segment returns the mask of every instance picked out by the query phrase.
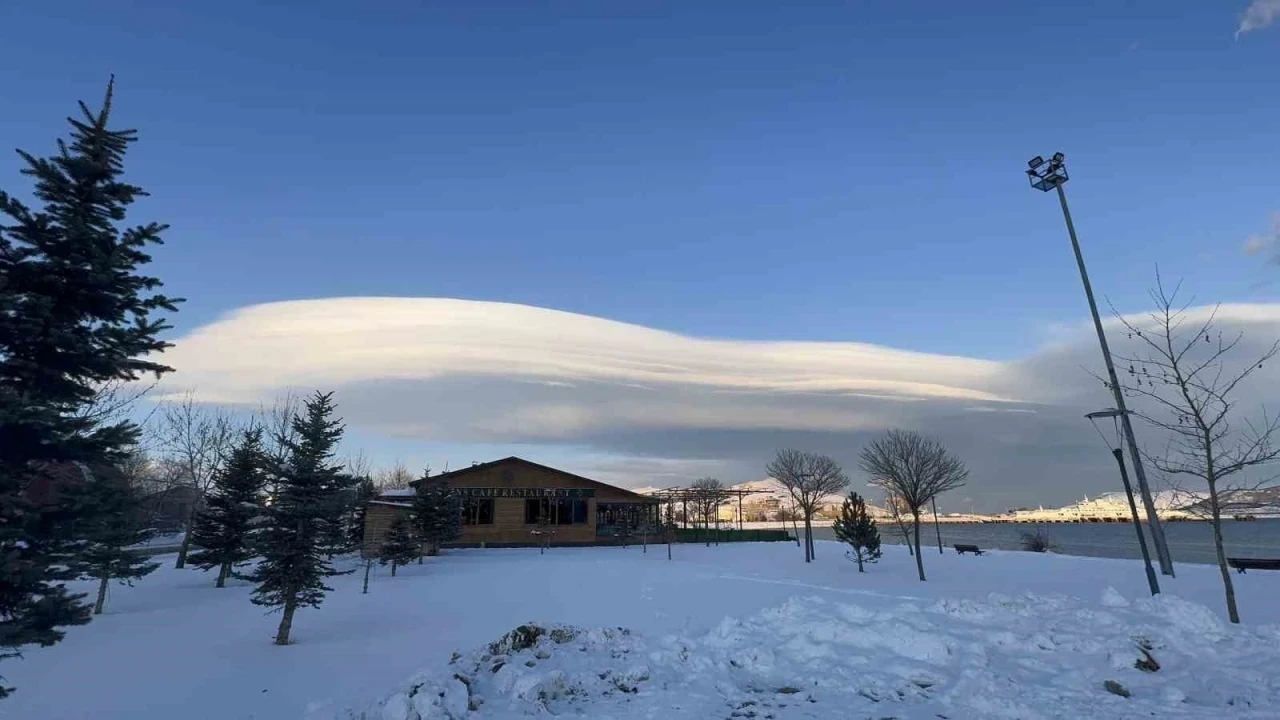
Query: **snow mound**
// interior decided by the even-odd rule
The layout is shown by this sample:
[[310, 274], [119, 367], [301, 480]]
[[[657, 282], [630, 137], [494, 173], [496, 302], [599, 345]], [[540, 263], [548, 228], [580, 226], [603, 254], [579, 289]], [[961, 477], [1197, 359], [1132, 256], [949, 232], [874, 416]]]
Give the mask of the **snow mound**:
[[[618, 628], [593, 629], [525, 624], [486, 646], [452, 658], [448, 665], [420, 674], [393, 695], [361, 711], [345, 711], [335, 717], [364, 720], [480, 720], [562, 715], [597, 718], [719, 718], [773, 720], [822, 717], [969, 718], [1268, 718], [1280, 704], [1280, 676], [1262, 669], [1275, 659], [1271, 630], [1260, 632], [1225, 627], [1206, 608], [1169, 596], [1121, 604], [1116, 592], [1105, 593], [1102, 607], [1064, 596], [994, 594], [985, 600], [943, 600], [926, 607], [907, 601], [883, 610], [803, 596], [744, 619], [727, 619], [703, 635], [650, 638]], [[1105, 687], [1123, 687], [1127, 698]]]
[[1103, 590], [1101, 601], [1102, 605], [1107, 607], [1118, 608], [1129, 607], [1130, 603], [1123, 595], [1113, 587], [1109, 586]]

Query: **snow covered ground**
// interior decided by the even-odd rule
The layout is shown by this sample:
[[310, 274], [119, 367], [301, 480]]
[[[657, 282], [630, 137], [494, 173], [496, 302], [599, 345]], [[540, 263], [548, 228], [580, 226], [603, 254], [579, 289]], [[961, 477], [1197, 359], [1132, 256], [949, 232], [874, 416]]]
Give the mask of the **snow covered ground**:
[[[348, 718], [349, 709], [382, 720], [422, 717], [518, 718], [549, 714], [597, 718], [952, 718], [1274, 718], [1280, 692], [1280, 572], [1236, 576], [1244, 627], [1224, 623], [1216, 567], [1181, 565], [1164, 598], [1147, 599], [1140, 565], [1132, 561], [996, 552], [980, 557], [928, 554], [929, 583], [918, 583], [904, 547], [886, 547], [886, 558], [861, 576], [835, 543], [819, 543], [817, 563], [805, 566], [794, 543], [677, 546], [670, 562], [663, 546], [550, 550], [458, 550], [374, 579], [368, 595], [359, 594], [360, 575], [340, 577], [322, 609], [300, 611], [294, 625], [296, 645], [271, 646], [276, 619], [249, 603], [247, 585], [214, 590], [211, 575], [165, 568], [131, 588], [114, 586], [105, 614], [52, 648], [29, 650], [23, 660], [0, 661], [0, 672], [18, 692], [0, 703], [0, 718], [170, 720], [250, 718]], [[499, 639], [525, 622], [537, 626], [503, 642]], [[1132, 695], [1126, 699], [1103, 688], [1109, 680]]]

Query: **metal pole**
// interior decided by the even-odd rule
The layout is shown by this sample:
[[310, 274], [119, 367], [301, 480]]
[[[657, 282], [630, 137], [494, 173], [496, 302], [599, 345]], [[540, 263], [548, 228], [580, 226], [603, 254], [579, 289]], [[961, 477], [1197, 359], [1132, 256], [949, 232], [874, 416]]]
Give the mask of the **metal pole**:
[[1119, 448], [1113, 448], [1112, 453], [1118, 463], [1134, 526], [1137, 536], [1144, 564], [1150, 591], [1153, 596], [1159, 594], [1160, 590], [1157, 576], [1152, 566], [1140, 519], [1134, 498], [1124, 461], [1123, 451]]
[[1062, 182], [1057, 182], [1056, 188], [1060, 202], [1103, 356], [1109, 380], [1126, 438], [1138, 485], [1146, 512], [1161, 570], [1164, 575], [1174, 576], [1174, 570], [1163, 532], [1146, 477], [1139, 450], [1111, 355], [1073, 223], [1070, 215]]
[[932, 509], [935, 525], [935, 530], [937, 537], [937, 542], [939, 553], [943, 555], [943, 547], [940, 534], [940, 529], [936, 505], [936, 498], [931, 498]]

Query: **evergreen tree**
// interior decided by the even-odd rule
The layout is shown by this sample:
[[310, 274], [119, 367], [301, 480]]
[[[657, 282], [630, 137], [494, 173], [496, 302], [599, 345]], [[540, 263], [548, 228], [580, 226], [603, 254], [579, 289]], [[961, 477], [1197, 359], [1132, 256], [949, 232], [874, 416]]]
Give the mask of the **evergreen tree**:
[[462, 500], [460, 494], [441, 479], [432, 479], [425, 473], [417, 482], [412, 511], [417, 532], [424, 543], [427, 556], [438, 556], [441, 543], [455, 540], [461, 536], [462, 520]]
[[[147, 246], [161, 242], [162, 224], [122, 227], [128, 208], [143, 190], [122, 180], [124, 155], [137, 132], [108, 128], [113, 86], [109, 83], [101, 111], [93, 112], [81, 102], [81, 119], [71, 119], [70, 141], [59, 142], [56, 154], [44, 159], [19, 151], [26, 166], [21, 172], [34, 180], [33, 196], [43, 207], [35, 210], [0, 190], [0, 658], [16, 656], [24, 644], [52, 645], [64, 637], [60, 627], [87, 623], [90, 609], [58, 582], [68, 574], [60, 559], [61, 532], [94, 511], [88, 506], [71, 507], [69, 496], [36, 502], [37, 487], [50, 481], [50, 470], [80, 461], [90, 466], [113, 466], [139, 435], [135, 424], [88, 411], [102, 385], [170, 371], [154, 359], [170, 344], [157, 339], [168, 326], [154, 314], [174, 310], [176, 301], [155, 292], [161, 282], [138, 271], [148, 261]], [[0, 698], [11, 691], [0, 686]]]
[[263, 559], [249, 578], [259, 584], [253, 592], [252, 603], [283, 610], [275, 641], [277, 645], [288, 645], [294, 613], [300, 607], [318, 607], [331, 589], [324, 584], [324, 578], [344, 574], [333, 569], [327, 556], [332, 538], [330, 529], [338, 523], [331, 514], [340, 504], [334, 496], [342, 486], [342, 467], [334, 462], [334, 451], [343, 433], [342, 421], [333, 418], [332, 393], [316, 393], [305, 405], [305, 414], [294, 417], [291, 427], [293, 437], [277, 438], [285, 447], [285, 462], [276, 472], [274, 493], [262, 528], [254, 534], [255, 554]]
[[398, 515], [389, 528], [378, 551], [378, 558], [381, 565], [391, 564], [391, 576], [396, 576], [396, 570], [399, 565], [404, 565], [420, 555], [420, 543], [415, 534], [411, 523], [406, 515]]
[[80, 578], [98, 580], [98, 592], [93, 614], [102, 614], [110, 580], [117, 579], [127, 585], [154, 571], [160, 565], [127, 548], [144, 543], [155, 533], [146, 526], [139, 493], [123, 479], [109, 476], [90, 479], [67, 491], [77, 517], [85, 518], [74, 525], [75, 547], [68, 564]]
[[348, 513], [348, 521], [346, 527], [346, 546], [349, 551], [355, 551], [361, 548], [364, 540], [365, 520], [368, 504], [377, 497], [377, 489], [372, 478], [368, 476], [359, 477], [354, 490], [354, 501]]
[[881, 542], [876, 523], [867, 512], [865, 500], [856, 493], [851, 492], [843, 502], [840, 516], [833, 524], [833, 531], [837, 538], [852, 548], [846, 555], [857, 562], [859, 571], [864, 573], [864, 562], [876, 562], [881, 556]]
[[193, 531], [192, 544], [198, 549], [189, 556], [188, 561], [203, 570], [219, 568], [215, 587], [223, 588], [227, 578], [235, 573], [235, 568], [254, 557], [249, 541], [255, 525], [264, 512], [262, 501], [266, 478], [265, 467], [266, 458], [262, 442], [262, 429], [252, 428], [244, 431], [238, 444], [233, 448], [227, 461], [214, 475], [212, 490], [200, 521]]

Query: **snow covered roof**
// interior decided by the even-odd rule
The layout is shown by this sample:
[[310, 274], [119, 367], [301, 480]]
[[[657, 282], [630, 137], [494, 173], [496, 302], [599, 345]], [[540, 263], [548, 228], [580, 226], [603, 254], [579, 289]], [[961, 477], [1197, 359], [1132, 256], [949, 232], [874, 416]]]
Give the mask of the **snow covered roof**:
[[381, 497], [413, 497], [416, 492], [414, 488], [392, 488], [388, 489], [382, 490], [380, 494]]
[[412, 504], [408, 503], [387, 501], [383, 500], [374, 500], [369, 502], [370, 504], [406, 508], [413, 508]]

